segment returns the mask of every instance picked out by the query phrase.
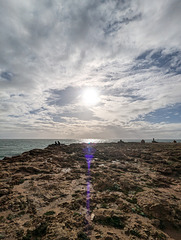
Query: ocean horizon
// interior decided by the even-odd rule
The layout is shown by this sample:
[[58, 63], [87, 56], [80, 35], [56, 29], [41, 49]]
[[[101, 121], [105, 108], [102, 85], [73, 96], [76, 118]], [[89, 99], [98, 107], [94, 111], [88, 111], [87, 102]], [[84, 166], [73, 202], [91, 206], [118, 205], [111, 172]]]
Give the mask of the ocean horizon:
[[[47, 147], [48, 145], [56, 143], [54, 142], [59, 140], [61, 144], [65, 144], [68, 145], [74, 143], [90, 143], [88, 142], [97, 143], [104, 143], [117, 142], [121, 139], [125, 142], [139, 142], [142, 140], [140, 139], [124, 139], [118, 138], [120, 139], [0, 139], [0, 160], [1, 160], [5, 157], [10, 157], [19, 155], [23, 153], [24, 152], [29, 151], [33, 149], [43, 149]], [[173, 142], [173, 140], [176, 140], [179, 144], [181, 141], [181, 139], [154, 139], [158, 142]], [[148, 143], [152, 141], [152, 139], [145, 139], [145, 142], [149, 142]]]

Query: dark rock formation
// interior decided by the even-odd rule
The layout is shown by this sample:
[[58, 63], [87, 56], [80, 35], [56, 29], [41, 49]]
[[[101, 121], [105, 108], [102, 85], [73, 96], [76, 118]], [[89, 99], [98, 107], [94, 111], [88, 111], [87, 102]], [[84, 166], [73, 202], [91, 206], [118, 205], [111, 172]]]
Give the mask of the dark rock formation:
[[153, 137], [152, 143], [157, 143], [157, 140], [156, 142], [154, 138]]

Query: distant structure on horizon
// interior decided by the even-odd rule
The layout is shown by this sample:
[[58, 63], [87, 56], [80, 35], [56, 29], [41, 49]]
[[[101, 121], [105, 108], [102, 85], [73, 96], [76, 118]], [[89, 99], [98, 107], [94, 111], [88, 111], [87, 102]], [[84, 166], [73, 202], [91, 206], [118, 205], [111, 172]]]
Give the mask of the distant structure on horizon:
[[154, 138], [153, 137], [152, 143], [157, 143], [157, 140], [156, 142]]

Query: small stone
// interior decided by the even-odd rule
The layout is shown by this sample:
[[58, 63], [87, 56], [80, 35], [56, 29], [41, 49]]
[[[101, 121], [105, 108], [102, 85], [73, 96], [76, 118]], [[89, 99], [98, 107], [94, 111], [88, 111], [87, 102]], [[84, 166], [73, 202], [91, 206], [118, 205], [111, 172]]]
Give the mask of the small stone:
[[91, 220], [92, 222], [95, 216], [95, 214], [93, 213], [91, 213]]

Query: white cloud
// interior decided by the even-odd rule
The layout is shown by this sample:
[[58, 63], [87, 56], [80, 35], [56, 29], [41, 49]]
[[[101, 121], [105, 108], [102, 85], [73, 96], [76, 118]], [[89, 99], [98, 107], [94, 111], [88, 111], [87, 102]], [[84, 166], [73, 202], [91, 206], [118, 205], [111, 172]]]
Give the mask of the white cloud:
[[[63, 1], [53, 0], [40, 1], [30, 0], [25, 1], [1, 0], [0, 5], [0, 49], [1, 53], [0, 60], [0, 91], [1, 131], [2, 137], [11, 136], [18, 136], [33, 137], [38, 133], [41, 137], [53, 137], [61, 133], [61, 137], [87, 137], [92, 136], [102, 137], [117, 136], [122, 134], [129, 136], [137, 131], [136, 120], [157, 109], [176, 104], [180, 102], [180, 93], [181, 85], [179, 76], [181, 67], [179, 60], [181, 54], [172, 54], [181, 51], [179, 24], [181, 20], [181, 4], [180, 0], [142, 1], [138, 0], [120, 1], [75, 1], [71, 0]], [[97, 87], [101, 95], [101, 103], [91, 108], [81, 117], [83, 111], [81, 102], [77, 101], [80, 93], [62, 95], [63, 89], [71, 88], [80, 90], [87, 86]], [[150, 127], [150, 123], [144, 121], [144, 126], [138, 122], [143, 135], [156, 129], [155, 125]], [[141, 60], [136, 58], [147, 50], [151, 53]], [[170, 123], [167, 138], [173, 128], [172, 137], [175, 133], [175, 126]], [[161, 128], [159, 132], [160, 136], [164, 135], [165, 128], [160, 124]], [[60, 100], [58, 95], [52, 95], [56, 88], [60, 94]], [[153, 58], [152, 55], [161, 51], [161, 55]], [[170, 65], [162, 68], [168, 58]], [[54, 104], [49, 103], [51, 97]], [[65, 107], [62, 102], [67, 103]], [[170, 69], [170, 73], [165, 72]]]

